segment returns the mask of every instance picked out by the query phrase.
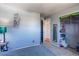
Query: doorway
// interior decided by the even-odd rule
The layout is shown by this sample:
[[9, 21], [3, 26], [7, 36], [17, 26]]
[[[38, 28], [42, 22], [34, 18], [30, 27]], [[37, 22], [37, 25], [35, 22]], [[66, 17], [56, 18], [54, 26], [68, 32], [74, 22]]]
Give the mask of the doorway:
[[40, 43], [43, 43], [43, 20], [41, 20], [41, 39]]

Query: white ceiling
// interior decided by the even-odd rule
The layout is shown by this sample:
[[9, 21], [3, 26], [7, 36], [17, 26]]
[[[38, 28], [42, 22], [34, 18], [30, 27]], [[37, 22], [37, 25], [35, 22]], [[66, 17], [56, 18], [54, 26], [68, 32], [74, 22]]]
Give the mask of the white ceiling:
[[41, 13], [45, 15], [50, 15], [58, 12], [65, 9], [72, 7], [79, 4], [74, 3], [7, 3], [9, 4], [5, 4], [3, 5], [8, 5], [8, 6], [17, 8], [27, 11], [29, 11]]

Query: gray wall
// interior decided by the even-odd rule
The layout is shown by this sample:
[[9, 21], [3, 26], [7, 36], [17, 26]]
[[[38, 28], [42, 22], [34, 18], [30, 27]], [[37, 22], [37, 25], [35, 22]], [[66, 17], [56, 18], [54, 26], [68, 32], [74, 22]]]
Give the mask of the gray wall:
[[[39, 45], [40, 43], [40, 14], [39, 13], [31, 12], [27, 12], [16, 8], [12, 8], [8, 6], [0, 5], [0, 22], [2, 20], [6, 21], [10, 20], [9, 21], [7, 24], [8, 28], [8, 32], [6, 34], [6, 40], [9, 41], [9, 50], [13, 50], [19, 48], [31, 46], [35, 45]], [[19, 27], [13, 28], [15, 27], [12, 27], [13, 16], [15, 13], [19, 13], [21, 17], [21, 19]], [[0, 34], [0, 40], [2, 38], [2, 34]], [[35, 41], [33, 44], [33, 39]]]

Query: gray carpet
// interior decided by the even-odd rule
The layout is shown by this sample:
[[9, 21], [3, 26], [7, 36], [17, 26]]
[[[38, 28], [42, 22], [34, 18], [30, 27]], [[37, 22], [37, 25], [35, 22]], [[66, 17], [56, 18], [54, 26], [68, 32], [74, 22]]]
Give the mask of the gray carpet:
[[1, 56], [55, 56], [55, 54], [53, 53], [44, 46], [42, 45], [38, 45], [40, 46], [36, 46], [25, 48], [14, 51], [8, 52], [4, 52], [0, 53]]

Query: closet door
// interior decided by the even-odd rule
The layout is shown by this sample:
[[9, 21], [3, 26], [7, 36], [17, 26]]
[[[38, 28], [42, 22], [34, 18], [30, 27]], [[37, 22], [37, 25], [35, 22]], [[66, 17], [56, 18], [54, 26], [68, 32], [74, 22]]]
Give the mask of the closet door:
[[75, 24], [74, 29], [75, 29], [74, 38], [74, 44], [73, 44], [75, 48], [79, 42], [79, 24], [77, 24], [79, 23]]
[[66, 38], [67, 42], [70, 47], [75, 47], [73, 45], [74, 39], [74, 35], [75, 31], [74, 24], [65, 24], [66, 34]]
[[71, 23], [69, 24], [65, 24], [66, 34], [66, 39], [69, 46], [73, 48], [76, 48], [77, 44], [79, 41], [79, 23], [78, 22], [79, 20], [76, 20], [79, 18], [75, 19], [77, 18], [73, 18]]

